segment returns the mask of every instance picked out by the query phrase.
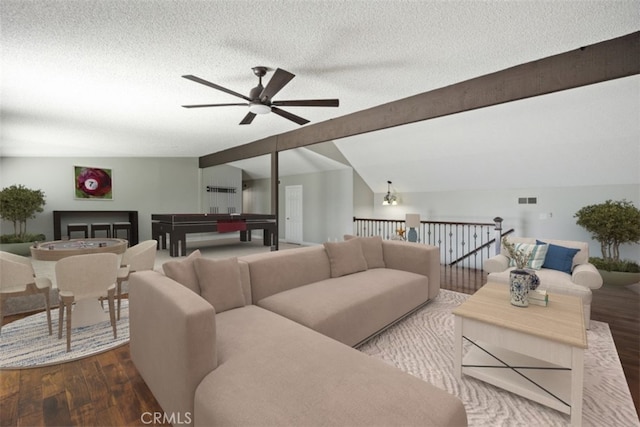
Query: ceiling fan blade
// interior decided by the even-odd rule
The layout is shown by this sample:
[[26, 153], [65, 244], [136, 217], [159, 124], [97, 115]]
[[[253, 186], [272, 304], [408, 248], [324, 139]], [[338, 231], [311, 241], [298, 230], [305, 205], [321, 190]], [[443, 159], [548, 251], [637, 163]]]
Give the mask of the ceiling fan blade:
[[287, 100], [273, 101], [271, 105], [278, 106], [299, 106], [322, 107], [339, 107], [339, 99], [318, 99], [316, 100]]
[[289, 81], [295, 77], [295, 75], [289, 72], [282, 69], [278, 68], [273, 75], [264, 89], [260, 95], [260, 99], [264, 102], [269, 100], [285, 86]]
[[241, 94], [213, 83], [192, 75], [183, 75], [182, 77], [187, 79], [213, 88], [232, 95], [246, 100], [247, 101], [252, 101], [246, 96]]
[[224, 104], [209, 104], [189, 105], [182, 105], [182, 107], [187, 108], [193, 108], [210, 107], [231, 106], [246, 106], [249, 104], [245, 103], [228, 103]]
[[256, 114], [251, 112], [249, 112], [242, 120], [239, 124], [242, 125], [246, 125], [251, 124], [251, 123], [256, 116]]
[[273, 106], [272, 105], [271, 110], [272, 112], [292, 121], [300, 125], [304, 125], [310, 121], [303, 118]]

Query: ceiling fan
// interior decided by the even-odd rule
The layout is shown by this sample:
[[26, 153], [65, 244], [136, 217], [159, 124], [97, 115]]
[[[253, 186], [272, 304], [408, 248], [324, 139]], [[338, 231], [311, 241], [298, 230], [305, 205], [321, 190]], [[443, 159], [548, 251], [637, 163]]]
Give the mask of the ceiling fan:
[[280, 106], [339, 107], [339, 99], [291, 100], [275, 101], [271, 99], [290, 81], [295, 77], [295, 75], [280, 68], [276, 69], [273, 75], [265, 87], [262, 84], [262, 79], [266, 74], [269, 68], [262, 66], [257, 66], [252, 68], [253, 72], [259, 79], [259, 84], [250, 91], [248, 97], [234, 91], [210, 82], [193, 75], [183, 75], [182, 77], [213, 88], [246, 100], [248, 102], [242, 103], [208, 104], [192, 105], [183, 105], [184, 108], [193, 108], [227, 106], [249, 106], [249, 111], [239, 124], [242, 125], [247, 125], [251, 123], [257, 114], [266, 114], [272, 112], [279, 115], [300, 125], [304, 125], [310, 121], [279, 108]]

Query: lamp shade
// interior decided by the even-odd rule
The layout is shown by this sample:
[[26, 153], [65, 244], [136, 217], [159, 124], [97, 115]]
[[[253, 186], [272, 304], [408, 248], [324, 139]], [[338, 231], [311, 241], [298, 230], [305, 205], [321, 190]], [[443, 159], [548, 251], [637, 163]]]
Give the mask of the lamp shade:
[[420, 215], [415, 213], [407, 213], [405, 219], [406, 227], [411, 228], [415, 228], [419, 227], [420, 223]]

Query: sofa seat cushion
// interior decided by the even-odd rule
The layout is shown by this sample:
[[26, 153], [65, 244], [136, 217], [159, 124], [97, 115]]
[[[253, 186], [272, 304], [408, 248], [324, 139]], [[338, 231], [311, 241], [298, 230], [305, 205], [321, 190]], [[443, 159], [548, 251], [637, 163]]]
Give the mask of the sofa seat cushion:
[[350, 346], [354, 346], [429, 299], [428, 278], [418, 274], [392, 269], [373, 269], [353, 274], [321, 281], [285, 291], [260, 300], [256, 304], [281, 315]]
[[[544, 268], [534, 271], [540, 280], [539, 290], [547, 290], [547, 292], [565, 295], [573, 295], [581, 298], [584, 304], [590, 304], [592, 299], [592, 293], [589, 288], [573, 283], [569, 274], [551, 269]], [[506, 270], [498, 273], [490, 273], [487, 280], [490, 282], [502, 283], [508, 285], [510, 282], [510, 272], [515, 268], [510, 268]]]
[[433, 426], [464, 426], [467, 422], [464, 407], [458, 398], [430, 384], [269, 311], [252, 305], [222, 313], [216, 316], [218, 339], [219, 366], [203, 380], [197, 389], [195, 397], [194, 420], [196, 426], [225, 426], [234, 425], [257, 426], [370, 426], [374, 425]]

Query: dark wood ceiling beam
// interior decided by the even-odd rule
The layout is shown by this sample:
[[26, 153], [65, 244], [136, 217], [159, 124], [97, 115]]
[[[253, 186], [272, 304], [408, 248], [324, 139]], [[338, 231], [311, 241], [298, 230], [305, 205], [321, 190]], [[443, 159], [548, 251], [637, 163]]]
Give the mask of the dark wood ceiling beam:
[[201, 168], [257, 156], [276, 151], [281, 151], [430, 119], [579, 87], [619, 78], [640, 74], [640, 31], [627, 35], [513, 67], [493, 73], [360, 111], [281, 134], [201, 157], [199, 162]]
[[235, 161], [273, 153], [277, 151], [277, 135], [276, 135], [249, 143], [223, 150], [218, 152], [203, 156], [199, 158], [199, 167], [202, 168], [229, 163]]

